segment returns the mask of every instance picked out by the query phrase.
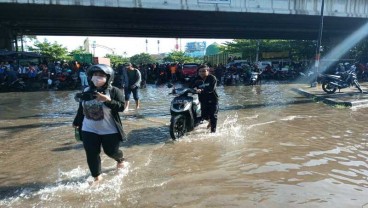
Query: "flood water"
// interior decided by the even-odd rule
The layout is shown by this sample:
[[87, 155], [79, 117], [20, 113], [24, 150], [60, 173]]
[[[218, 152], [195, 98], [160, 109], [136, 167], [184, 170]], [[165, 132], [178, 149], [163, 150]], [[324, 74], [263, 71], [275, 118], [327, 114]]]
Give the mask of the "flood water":
[[120, 146], [127, 160], [125, 169], [116, 172], [116, 162], [102, 153], [102, 161], [104, 181], [98, 186], [90, 187], [87, 182], [92, 180], [88, 169], [82, 144], [75, 141], [72, 123], [78, 105], [73, 98], [76, 91], [52, 91], [17, 93], [1, 93], [0, 105], [0, 207], [268, 207], [362, 207], [368, 203], [368, 108], [353, 109], [333, 107], [308, 99], [289, 90], [295, 85], [268, 83], [261, 86], [219, 86], [220, 106], [217, 134], [209, 134], [205, 123], [179, 141], [172, 142], [169, 133], [169, 105], [172, 97], [168, 95], [169, 89], [163, 86], [151, 86], [141, 90], [142, 107], [137, 113], [133, 110], [120, 114], [129, 140]]

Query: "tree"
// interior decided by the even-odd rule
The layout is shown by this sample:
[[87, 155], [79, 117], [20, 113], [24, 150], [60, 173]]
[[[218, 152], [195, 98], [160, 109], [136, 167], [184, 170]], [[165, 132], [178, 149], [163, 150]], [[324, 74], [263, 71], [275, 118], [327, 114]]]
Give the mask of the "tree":
[[256, 56], [257, 48], [257, 40], [250, 40], [236, 39], [232, 41], [234, 42], [226, 42], [224, 45], [224, 47], [220, 47], [220, 50], [224, 52], [233, 53], [242, 53], [243, 57], [250, 57], [250, 59], [254, 60]]
[[124, 58], [124, 57], [120, 55], [111, 54], [107, 54], [106, 53], [105, 58], [109, 58], [112, 66], [119, 66], [117, 65], [125, 63], [129, 62], [129, 59], [128, 58]]
[[136, 65], [143, 64], [155, 63], [156, 61], [152, 56], [147, 53], [140, 53], [142, 54], [137, 54], [131, 57], [130, 60], [131, 63]]
[[87, 51], [81, 46], [79, 46], [79, 47], [71, 51], [69, 55], [72, 56], [75, 54], [87, 54]]
[[63, 60], [68, 60], [71, 58], [69, 57], [68, 56], [68, 52], [66, 47], [64, 47], [56, 42], [52, 43], [48, 42], [45, 38], [43, 42], [36, 41], [34, 44], [34, 47], [29, 47], [29, 50], [35, 52], [37, 52], [47, 57], [50, 61]]
[[186, 55], [185, 52], [179, 51], [173, 51], [170, 53], [166, 55], [163, 60], [166, 62], [177, 62], [184, 63], [195, 62], [199, 60], [201, 60]]
[[18, 51], [20, 51], [29, 50], [27, 49], [28, 47], [26, 43], [29, 42], [31, 42], [37, 39], [36, 36], [32, 35], [24, 35], [20, 37], [20, 41], [19, 39], [17, 40], [21, 42], [20, 43], [20, 45], [18, 45]]
[[357, 61], [358, 61], [362, 63], [367, 63], [368, 61], [368, 38], [367, 38], [363, 40], [358, 44], [351, 49], [350, 48], [349, 55], [349, 56]]
[[[294, 60], [304, 60], [313, 58], [315, 55], [316, 46], [315, 41], [309, 40], [259, 40], [259, 53], [266, 52], [289, 52], [290, 58]], [[243, 57], [248, 57], [254, 61], [257, 51], [257, 40], [250, 40], [236, 39], [232, 42], [226, 42], [224, 47], [220, 47], [220, 50], [224, 52], [235, 53], [242, 53]]]

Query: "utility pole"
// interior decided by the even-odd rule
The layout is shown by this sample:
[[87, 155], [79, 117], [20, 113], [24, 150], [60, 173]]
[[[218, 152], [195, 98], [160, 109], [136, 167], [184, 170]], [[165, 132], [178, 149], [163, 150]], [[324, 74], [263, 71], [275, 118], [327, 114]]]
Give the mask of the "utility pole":
[[23, 53], [24, 51], [24, 47], [23, 42], [24, 42], [23, 38], [23, 34], [21, 34], [20, 38], [21, 36], [21, 49]]
[[177, 52], [179, 48], [178, 42], [178, 38], [176, 38], [176, 43], [175, 48]]
[[145, 43], [146, 41], [146, 53], [148, 53], [148, 39], [146, 39]]
[[315, 81], [314, 79], [311, 83], [311, 87], [316, 87], [317, 85], [317, 80], [319, 72], [320, 58], [321, 48], [321, 44], [323, 28], [324, 10], [324, 0], [322, 0], [321, 8], [320, 23], [319, 33], [318, 36], [316, 49], [315, 66]]
[[96, 41], [93, 41], [92, 45], [93, 51], [93, 56], [95, 57]]
[[182, 40], [181, 42], [182, 39], [180, 37], [180, 45], [179, 49], [180, 47], [180, 53], [182, 50]]
[[158, 50], [158, 55], [160, 52], [160, 47], [159, 49], [160, 41], [161, 40], [157, 40]]
[[255, 60], [256, 64], [258, 64], [259, 58], [259, 52], [260, 40], [256, 40], [257, 45], [256, 46], [256, 59]]

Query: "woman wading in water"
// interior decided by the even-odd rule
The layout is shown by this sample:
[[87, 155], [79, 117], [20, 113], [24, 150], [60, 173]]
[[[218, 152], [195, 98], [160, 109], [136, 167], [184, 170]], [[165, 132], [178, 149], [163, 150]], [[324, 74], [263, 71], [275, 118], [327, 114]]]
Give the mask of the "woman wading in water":
[[81, 137], [87, 157], [87, 161], [91, 174], [94, 179], [93, 184], [100, 182], [102, 180], [101, 171], [101, 159], [100, 157], [101, 147], [108, 156], [117, 162], [117, 168], [119, 169], [124, 167], [123, 160], [124, 162], [123, 153], [119, 148], [119, 144], [125, 137], [119, 113], [124, 111], [124, 97], [120, 89], [112, 86], [112, 83], [114, 79], [114, 71], [110, 66], [102, 64], [90, 66], [87, 72], [92, 82], [89, 87], [85, 88], [83, 92], [78, 95], [80, 102], [76, 117], [73, 122], [73, 126], [79, 129]]

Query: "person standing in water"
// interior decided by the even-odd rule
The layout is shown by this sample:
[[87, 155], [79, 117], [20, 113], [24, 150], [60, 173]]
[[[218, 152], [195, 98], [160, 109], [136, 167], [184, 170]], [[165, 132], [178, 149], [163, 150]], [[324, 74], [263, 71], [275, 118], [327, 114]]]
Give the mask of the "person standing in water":
[[125, 137], [119, 113], [123, 111], [125, 106], [123, 94], [120, 89], [112, 86], [112, 83], [114, 79], [114, 71], [110, 66], [102, 64], [90, 66], [86, 74], [91, 78], [91, 82], [90, 86], [84, 89], [83, 93], [79, 93], [80, 102], [76, 117], [73, 122], [74, 128], [79, 128], [84, 147], [86, 153], [87, 161], [92, 177], [94, 177], [94, 183], [97, 183], [102, 180], [101, 171], [101, 157], [100, 159], [101, 146], [106, 154], [117, 162], [117, 168], [119, 169], [124, 167], [123, 161], [124, 161], [123, 153], [119, 148], [119, 144]]
[[209, 67], [206, 65], [201, 65], [198, 70], [198, 76], [194, 80], [192, 85], [198, 94], [198, 97], [201, 104], [201, 115], [203, 120], [209, 120], [208, 128], [210, 128], [212, 133], [216, 133], [217, 121], [217, 116], [219, 108], [218, 99], [218, 95], [216, 91], [217, 81], [216, 77], [210, 74], [209, 73]]
[[122, 75], [122, 87], [124, 88], [125, 98], [125, 109], [129, 109], [129, 101], [131, 93], [133, 93], [133, 97], [135, 101], [136, 105], [136, 109], [140, 109], [140, 102], [139, 98], [138, 91], [141, 81], [141, 74], [139, 70], [133, 67], [131, 63], [127, 63], [126, 65], [125, 63], [125, 68]]

